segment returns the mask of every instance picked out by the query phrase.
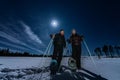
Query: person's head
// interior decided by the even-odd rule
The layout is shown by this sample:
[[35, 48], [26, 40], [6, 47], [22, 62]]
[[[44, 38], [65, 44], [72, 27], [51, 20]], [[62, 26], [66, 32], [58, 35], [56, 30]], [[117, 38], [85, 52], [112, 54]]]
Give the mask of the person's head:
[[74, 28], [72, 31], [72, 35], [75, 35], [76, 34], [76, 30]]
[[64, 33], [64, 30], [62, 29], [61, 28], [60, 33], [63, 37]]

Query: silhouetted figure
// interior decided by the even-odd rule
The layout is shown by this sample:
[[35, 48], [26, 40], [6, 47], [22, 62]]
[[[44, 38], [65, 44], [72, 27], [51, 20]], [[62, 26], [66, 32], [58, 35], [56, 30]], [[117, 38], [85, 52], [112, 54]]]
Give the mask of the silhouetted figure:
[[83, 36], [81, 36], [78, 34], [77, 34], [75, 29], [72, 30], [72, 35], [71, 35], [69, 40], [68, 38], [68, 42], [71, 43], [72, 47], [72, 56], [76, 61], [78, 70], [79, 69], [81, 69], [81, 43], [83, 39]]
[[113, 58], [114, 50], [114, 49], [112, 45], [109, 45], [109, 51], [111, 58]]
[[105, 53], [106, 57], [109, 57], [109, 52], [108, 54], [109, 49], [108, 51], [108, 46], [106, 45], [104, 45], [102, 49], [103, 52]]
[[[64, 35], [64, 30], [62, 29], [61, 28], [60, 32], [54, 35], [51, 35], [52, 39], [53, 37], [53, 41], [54, 49], [52, 59], [55, 60], [57, 60], [58, 65], [58, 69], [59, 69], [62, 58], [63, 54], [63, 50], [66, 46], [66, 43]], [[52, 74], [52, 73], [51, 72], [51, 74]]]
[[95, 48], [94, 52], [96, 53], [99, 59], [101, 58], [102, 54], [101, 48]]
[[119, 50], [120, 52], [120, 47], [116, 46], [114, 47], [115, 49], [116, 54], [117, 52], [118, 57], [120, 57], [120, 53]]

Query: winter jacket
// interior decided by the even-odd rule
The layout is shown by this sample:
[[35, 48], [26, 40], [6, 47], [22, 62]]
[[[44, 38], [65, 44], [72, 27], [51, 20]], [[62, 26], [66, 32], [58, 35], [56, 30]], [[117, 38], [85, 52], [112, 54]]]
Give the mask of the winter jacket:
[[73, 45], [77, 45], [75, 46], [81, 45], [82, 39], [84, 37], [77, 34], [73, 35], [72, 34], [69, 40], [69, 44], [70, 43]]
[[58, 34], [56, 34], [53, 40], [54, 47], [55, 46], [57, 46], [66, 47], [66, 43], [64, 35], [63, 37], [59, 32]]

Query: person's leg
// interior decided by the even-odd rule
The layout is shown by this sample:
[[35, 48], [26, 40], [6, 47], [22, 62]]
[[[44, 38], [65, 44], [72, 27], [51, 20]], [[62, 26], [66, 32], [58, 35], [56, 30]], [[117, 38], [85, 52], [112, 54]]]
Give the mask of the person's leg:
[[58, 47], [56, 46], [54, 46], [54, 49], [52, 59], [56, 59], [57, 61], [57, 59]]
[[[58, 47], [56, 46], [54, 46], [54, 49], [52, 59], [53, 61], [53, 59], [57, 60]], [[52, 64], [50, 66], [50, 72], [51, 70], [50, 74], [52, 75], [55, 75], [57, 71], [56, 67]]]
[[77, 68], [80, 69], [81, 69], [81, 46], [77, 46], [76, 49], [76, 53], [77, 51], [76, 55], [77, 53], [76, 58]]
[[72, 59], [73, 57], [76, 61], [76, 47], [72, 45]]
[[72, 49], [72, 53], [73, 51], [72, 55], [74, 56], [72, 56], [76, 61], [76, 65], [79, 70], [80, 66], [80, 51], [78, 50], [80, 50], [79, 46], [73, 46]]
[[76, 62], [76, 66], [78, 69], [78, 59], [77, 61], [78, 57], [77, 53], [78, 54], [77, 46], [73, 45], [75, 46], [72, 46], [72, 58], [74, 58]]
[[58, 69], [59, 69], [61, 62], [63, 54], [63, 47], [60, 47], [59, 50], [58, 57], [57, 62], [58, 60]]

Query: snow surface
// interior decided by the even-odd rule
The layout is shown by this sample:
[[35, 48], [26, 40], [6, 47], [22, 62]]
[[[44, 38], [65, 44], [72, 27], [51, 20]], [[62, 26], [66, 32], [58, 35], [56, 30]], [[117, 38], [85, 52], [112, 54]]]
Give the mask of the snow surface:
[[[98, 58], [94, 57], [95, 64], [96, 62], [96, 68], [93, 63], [89, 57], [82, 57], [82, 67], [84, 67], [84, 68], [93, 72], [97, 74], [99, 74], [103, 77], [107, 78], [109, 80], [120, 80], [120, 58], [108, 58], [96, 59]], [[47, 58], [33, 57], [0, 57], [0, 76], [4, 75], [6, 73], [1, 72], [2, 70], [6, 68], [7, 69], [22, 69], [20, 70], [27, 68], [39, 68], [43, 66], [44, 65], [44, 66], [48, 66], [50, 64], [51, 58]], [[26, 77], [31, 77], [32, 79], [32, 76], [34, 76], [35, 79], [37, 75], [37, 77], [39, 76], [40, 78], [40, 74], [35, 74], [35, 75], [27, 75], [22, 79], [19, 80], [27, 80]], [[67, 65], [68, 59], [69, 58], [63, 58], [62, 63], [62, 65]], [[12, 72], [7, 75], [14, 75], [14, 76], [18, 75], [18, 74], [17, 70], [16, 72]], [[23, 75], [25, 74], [24, 72], [20, 72], [19, 70], [19, 74]], [[42, 75], [45, 77], [47, 75], [49, 75], [49, 73], [46, 73]], [[4, 80], [5, 79], [0, 79], [0, 80]], [[42, 80], [44, 80], [44, 78], [42, 78]], [[16, 80], [18, 79], [13, 79]], [[42, 63], [43, 65], [41, 65]]]

